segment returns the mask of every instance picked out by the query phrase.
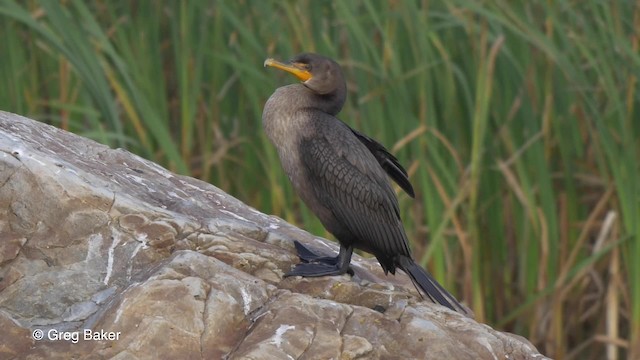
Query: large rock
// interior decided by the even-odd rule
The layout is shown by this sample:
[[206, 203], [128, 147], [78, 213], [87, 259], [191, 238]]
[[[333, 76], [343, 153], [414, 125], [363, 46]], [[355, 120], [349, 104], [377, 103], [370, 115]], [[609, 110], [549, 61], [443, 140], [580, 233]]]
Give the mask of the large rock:
[[278, 219], [256, 211], [208, 183], [173, 174], [159, 166], [121, 149], [112, 149], [58, 129], [13, 114], [0, 111], [0, 358], [16, 358], [219, 359], [358, 359], [514, 359], [543, 358], [530, 343], [520, 337], [500, 332], [445, 308], [419, 299], [405, 275], [385, 277], [375, 261], [354, 257], [355, 275], [309, 279], [281, 277], [298, 261], [291, 240], [296, 239], [326, 252], [337, 250], [333, 243], [317, 238]]

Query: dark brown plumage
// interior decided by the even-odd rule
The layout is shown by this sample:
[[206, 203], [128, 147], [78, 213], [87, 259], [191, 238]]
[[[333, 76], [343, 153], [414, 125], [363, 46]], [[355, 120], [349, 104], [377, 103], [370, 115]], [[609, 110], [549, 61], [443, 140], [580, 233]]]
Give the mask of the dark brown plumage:
[[414, 193], [406, 172], [394, 156], [375, 140], [353, 129], [335, 117], [341, 109], [346, 99], [346, 84], [339, 65], [327, 57], [309, 53], [296, 56], [287, 65], [268, 58], [265, 64], [291, 73], [303, 82], [278, 88], [265, 104], [262, 118], [265, 132], [277, 149], [284, 169], [297, 193], [317, 216], [328, 231], [335, 235], [340, 243], [340, 252], [336, 258], [319, 257], [298, 242], [296, 247], [302, 261], [286, 276], [319, 276], [343, 274], [348, 271], [353, 249], [357, 248], [374, 254], [385, 272], [395, 273], [396, 268], [400, 268], [410, 276], [413, 282], [433, 300], [453, 310], [466, 310], [424, 270], [414, 262], [400, 217], [398, 202], [387, 175], [395, 181], [413, 198]]

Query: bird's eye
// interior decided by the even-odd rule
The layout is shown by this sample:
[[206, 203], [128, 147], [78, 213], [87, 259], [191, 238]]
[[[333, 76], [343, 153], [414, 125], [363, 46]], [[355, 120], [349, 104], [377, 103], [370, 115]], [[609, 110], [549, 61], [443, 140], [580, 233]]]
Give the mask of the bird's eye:
[[297, 62], [296, 64], [295, 62], [295, 66], [302, 70], [309, 71], [311, 71], [311, 66], [310, 64], [301, 62]]

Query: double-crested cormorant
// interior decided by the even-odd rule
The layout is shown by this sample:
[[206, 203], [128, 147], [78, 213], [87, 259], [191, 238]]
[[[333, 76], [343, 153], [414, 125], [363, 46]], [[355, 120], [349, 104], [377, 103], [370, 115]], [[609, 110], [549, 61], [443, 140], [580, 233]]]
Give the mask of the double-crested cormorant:
[[294, 74], [302, 83], [279, 87], [265, 104], [262, 119], [265, 132], [277, 149], [283, 167], [297, 193], [320, 220], [327, 230], [337, 238], [340, 244], [339, 254], [336, 258], [318, 256], [296, 241], [295, 244], [302, 262], [286, 275], [307, 277], [344, 274], [348, 272], [353, 250], [357, 248], [374, 254], [385, 272], [395, 274], [396, 267], [402, 269], [429, 298], [451, 309], [466, 312], [454, 297], [450, 294], [413, 260], [401, 219], [397, 200], [387, 175], [395, 181], [413, 198], [414, 193], [405, 170], [381, 144], [350, 127], [335, 117], [343, 106], [346, 98], [346, 84], [340, 67], [335, 61], [320, 55], [308, 53], [298, 55], [286, 64], [268, 58], [263, 64]]

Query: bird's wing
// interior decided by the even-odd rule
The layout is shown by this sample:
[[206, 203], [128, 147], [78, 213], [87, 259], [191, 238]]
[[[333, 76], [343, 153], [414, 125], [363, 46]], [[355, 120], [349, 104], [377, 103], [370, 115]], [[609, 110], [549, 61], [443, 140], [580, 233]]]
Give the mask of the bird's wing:
[[386, 269], [393, 271], [393, 264], [388, 263], [393, 255], [403, 255], [410, 256], [410, 252], [401, 222], [397, 200], [383, 169], [368, 148], [356, 138], [349, 127], [338, 121], [327, 127], [319, 120], [313, 136], [303, 138], [301, 142], [301, 156], [318, 200], [333, 213], [336, 219], [354, 235], [358, 238], [360, 247], [373, 253], [382, 261], [381, 257], [390, 258], [381, 265]]
[[413, 198], [415, 198], [414, 190], [409, 180], [408, 175], [403, 166], [399, 163], [397, 158], [393, 155], [380, 143], [366, 135], [354, 129], [350, 128], [353, 133], [369, 150], [374, 156], [384, 170], [407, 194]]

